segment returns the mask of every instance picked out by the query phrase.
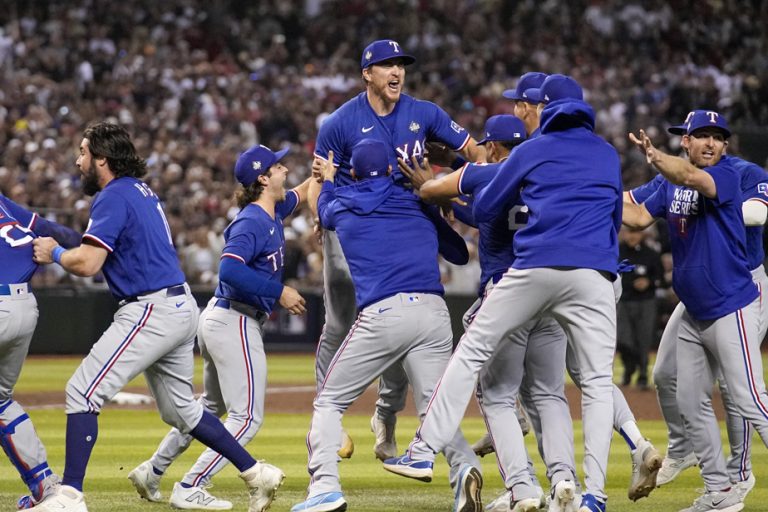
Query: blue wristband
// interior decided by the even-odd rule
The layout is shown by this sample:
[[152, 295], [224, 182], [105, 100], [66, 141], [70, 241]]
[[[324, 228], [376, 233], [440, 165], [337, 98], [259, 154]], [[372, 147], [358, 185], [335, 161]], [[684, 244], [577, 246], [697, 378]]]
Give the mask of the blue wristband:
[[57, 264], [61, 265], [61, 258], [62, 254], [67, 250], [60, 246], [57, 246], [53, 249], [52, 254], [52, 258]]

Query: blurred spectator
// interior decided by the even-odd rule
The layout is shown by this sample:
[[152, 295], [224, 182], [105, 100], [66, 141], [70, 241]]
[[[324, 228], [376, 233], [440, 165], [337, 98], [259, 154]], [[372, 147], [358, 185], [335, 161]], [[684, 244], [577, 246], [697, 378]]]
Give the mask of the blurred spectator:
[[647, 231], [635, 231], [623, 228], [620, 234], [620, 259], [627, 259], [634, 267], [633, 271], [621, 274], [623, 292], [618, 305], [617, 318], [618, 329], [617, 348], [624, 366], [623, 385], [629, 385], [634, 374], [638, 373], [637, 386], [642, 390], [648, 389], [648, 354], [655, 341], [657, 312], [656, 289], [663, 276], [663, 270], [659, 252], [645, 241]]
[[[711, 107], [727, 115], [733, 128], [768, 124], [768, 33], [762, 29], [768, 21], [768, 3], [730, 0], [703, 3], [693, 10], [685, 4], [658, 0], [624, 2], [617, 0], [484, 1], [387, 2], [330, 0], [263, 0], [258, 2], [185, 0], [100, 2], [73, 0], [66, 2], [12, 2], [0, 14], [0, 190], [13, 199], [83, 229], [76, 205], [84, 200], [74, 159], [83, 128], [90, 121], [108, 119], [129, 126], [140, 153], [148, 159], [150, 185], [163, 199], [174, 236], [181, 253], [194, 241], [197, 228], [232, 219], [232, 167], [239, 152], [258, 142], [275, 147], [290, 143], [295, 183], [307, 175], [318, 125], [328, 114], [359, 90], [359, 53], [372, 39], [397, 38], [422, 64], [407, 73], [407, 93], [439, 103], [458, 122], [478, 136], [488, 115], [511, 111], [511, 104], [500, 96], [526, 70], [568, 73], [581, 82], [598, 115], [598, 131], [622, 152], [625, 184], [637, 185], [653, 177], [639, 152], [626, 150], [626, 132], [640, 127], [661, 126], [653, 141], [666, 150], [671, 142], [663, 127], [680, 122], [691, 109]], [[296, 250], [306, 257], [306, 265], [296, 265], [297, 280], [317, 283], [316, 265], [323, 258], [307, 234], [311, 221], [305, 214], [305, 222], [296, 233]], [[758, 136], [750, 147], [765, 151]], [[204, 270], [189, 278], [194, 283], [204, 276]], [[749, 159], [763, 161], [763, 154]]]

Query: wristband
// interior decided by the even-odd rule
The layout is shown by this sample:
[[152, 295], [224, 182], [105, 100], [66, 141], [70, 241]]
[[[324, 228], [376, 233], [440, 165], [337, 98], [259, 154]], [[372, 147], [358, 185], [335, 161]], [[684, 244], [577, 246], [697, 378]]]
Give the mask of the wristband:
[[60, 246], [57, 246], [53, 249], [52, 254], [52, 258], [57, 264], [61, 265], [61, 258], [62, 254], [67, 251], [62, 247]]

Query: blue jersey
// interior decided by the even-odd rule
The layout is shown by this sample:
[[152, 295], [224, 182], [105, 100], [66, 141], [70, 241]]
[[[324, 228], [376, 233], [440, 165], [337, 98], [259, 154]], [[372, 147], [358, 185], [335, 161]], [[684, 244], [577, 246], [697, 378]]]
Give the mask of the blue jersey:
[[618, 154], [614, 148], [594, 133], [594, 112], [587, 103], [576, 100], [559, 100], [551, 103], [542, 111], [541, 135], [526, 141], [515, 149], [501, 166], [491, 181], [475, 198], [473, 212], [477, 222], [491, 221], [518, 203], [528, 206], [528, 222], [514, 236], [515, 268], [559, 267], [592, 269], [616, 275], [618, 256], [618, 232], [621, 226], [622, 202], [621, 170]]
[[[511, 207], [506, 215], [502, 214], [491, 221], [476, 223], [479, 231], [479, 260], [481, 268], [481, 280], [478, 294], [482, 295], [489, 280], [496, 282], [513, 263], [515, 258], [513, 243], [515, 232], [527, 223], [527, 207], [519, 205]], [[480, 164], [469, 163], [462, 169], [458, 184], [458, 194], [475, 195], [490, 182], [502, 163]]]
[[320, 127], [316, 143], [315, 154], [327, 160], [329, 150], [334, 152], [334, 164], [339, 167], [335, 180], [337, 186], [350, 185], [353, 181], [350, 175], [350, 160], [353, 147], [363, 138], [372, 138], [383, 141], [389, 149], [389, 160], [396, 182], [403, 183], [408, 181], [399, 171], [397, 161], [398, 156], [408, 161], [414, 156], [420, 159], [424, 156], [426, 141], [440, 141], [452, 149], [462, 150], [471, 138], [467, 131], [452, 120], [445, 111], [433, 103], [415, 99], [402, 93], [392, 113], [381, 117], [370, 107], [365, 91], [347, 102], [326, 118]]
[[[737, 157], [724, 155], [720, 160], [729, 164], [739, 172], [740, 180], [740, 187], [743, 201], [756, 200], [768, 205], [768, 173], [762, 168], [755, 164]], [[763, 226], [747, 226], [746, 231], [746, 249], [749, 268], [754, 269], [762, 265], [765, 258], [763, 243]], [[633, 189], [628, 193], [635, 204], [642, 204], [656, 191], [665, 180], [662, 175], [657, 175], [654, 179], [645, 184]]]
[[336, 231], [354, 283], [358, 309], [398, 293], [418, 292], [439, 294], [443, 293], [437, 261], [438, 249], [437, 231], [434, 223], [423, 213], [421, 201], [412, 193], [394, 185], [393, 181], [387, 177], [356, 182], [348, 186], [336, 188], [329, 182], [324, 182], [318, 202], [318, 210], [323, 226]]
[[18, 284], [28, 282], [38, 267], [33, 261], [33, 247], [32, 243], [35, 237], [33, 229], [37, 215], [23, 208], [4, 196], [0, 194], [0, 262], [0, 284]]
[[82, 241], [104, 248], [109, 252], [102, 269], [112, 294], [119, 299], [136, 296], [183, 283], [185, 279], [180, 267], [169, 226], [158, 197], [143, 181], [130, 177], [122, 177], [111, 180], [96, 197], [92, 205], [89, 223]]
[[[292, 190], [287, 193], [285, 200], [276, 204], [274, 220], [261, 206], [252, 203], [243, 208], [224, 232], [226, 243], [221, 258], [232, 258], [242, 262], [265, 279], [280, 284], [283, 276], [285, 245], [283, 219], [292, 214], [299, 202], [298, 194]], [[279, 296], [258, 296], [252, 295], [220, 280], [215, 293], [216, 297], [230, 299], [247, 304], [267, 313], [271, 312]]]
[[731, 313], [751, 303], [758, 295], [758, 290], [752, 279], [746, 256], [745, 232], [741, 208], [742, 204], [738, 170], [722, 159], [717, 165], [703, 169], [714, 178], [717, 191], [716, 198], [707, 198], [693, 189], [674, 185], [664, 180], [655, 193], [643, 203], [653, 216], [666, 218], [669, 225], [674, 266], [673, 273], [673, 287], [691, 316], [699, 320], [713, 320]]

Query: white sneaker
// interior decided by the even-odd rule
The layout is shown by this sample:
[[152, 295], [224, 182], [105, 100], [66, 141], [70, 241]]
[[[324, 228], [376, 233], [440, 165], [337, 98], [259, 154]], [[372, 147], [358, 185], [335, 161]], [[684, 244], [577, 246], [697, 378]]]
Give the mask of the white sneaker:
[[341, 446], [337, 452], [337, 454], [340, 458], [347, 459], [351, 458], [351, 457], [354, 452], [354, 442], [345, 430], [342, 430]]
[[472, 449], [478, 456], [483, 457], [488, 454], [495, 452], [495, 447], [494, 447], [490, 433], [486, 432], [482, 438], [481, 438], [471, 446]]
[[548, 512], [569, 512], [576, 511], [578, 506], [575, 502], [576, 492], [576, 486], [572, 480], [562, 480], [555, 485], [551, 492], [551, 496], [549, 501]]
[[755, 486], [756, 481], [755, 477], [752, 472], [749, 477], [745, 480], [732, 484], [735, 491], [739, 496], [741, 501], [743, 502], [747, 496]]
[[511, 495], [511, 491], [507, 490], [501, 494], [495, 499], [491, 502], [484, 508], [485, 512], [510, 512]]
[[375, 412], [371, 419], [371, 430], [375, 435], [376, 440], [374, 446], [374, 453], [377, 459], [383, 461], [389, 458], [397, 457], [398, 453], [395, 436], [396, 417], [392, 416], [391, 423], [383, 420]]
[[132, 483], [141, 497], [151, 502], [162, 502], [162, 495], [159, 490], [161, 476], [155, 474], [150, 461], [145, 461], [131, 471], [127, 477]]
[[632, 464], [632, 472], [628, 494], [628, 498], [633, 501], [648, 496], [657, 484], [657, 478], [662, 465], [663, 460], [660, 454], [650, 442], [646, 439], [641, 439], [637, 446], [635, 451], [631, 454]]
[[239, 475], [245, 482], [249, 490], [250, 495], [248, 512], [263, 512], [268, 509], [275, 497], [277, 489], [282, 485], [285, 475], [282, 471], [273, 465], [262, 462], [257, 462], [254, 466], [243, 472]]
[[219, 499], [209, 493], [205, 487], [183, 487], [180, 482], [175, 482], [169, 502], [171, 507], [179, 509], [214, 510], [230, 510], [232, 507], [232, 503], [228, 501]]
[[743, 510], [744, 504], [740, 500], [738, 495], [733, 488], [729, 491], [725, 492], [715, 491], [707, 492], [694, 501], [693, 505], [680, 511], [681, 512], [737, 512]]
[[85, 502], [83, 493], [72, 487], [67, 485], [60, 485], [56, 493], [52, 494], [30, 510], [41, 512], [88, 512]]
[[692, 452], [682, 458], [675, 458], [665, 457], [662, 463], [661, 469], [659, 470], [656, 481], [656, 485], [660, 487], [661, 486], [671, 482], [684, 470], [697, 465], [698, 461], [694, 453]]

